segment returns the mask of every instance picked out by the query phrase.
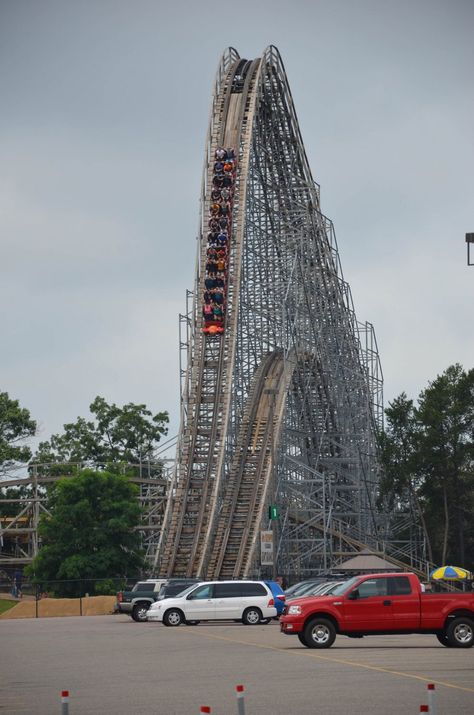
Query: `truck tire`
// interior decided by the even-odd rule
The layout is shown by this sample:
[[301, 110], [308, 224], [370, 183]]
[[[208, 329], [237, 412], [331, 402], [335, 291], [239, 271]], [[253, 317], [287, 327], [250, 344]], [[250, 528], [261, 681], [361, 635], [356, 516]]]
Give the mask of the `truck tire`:
[[307, 623], [303, 632], [304, 638], [304, 645], [310, 648], [325, 649], [331, 647], [335, 640], [336, 636], [336, 630], [332, 621], [323, 617], [315, 617]]
[[446, 647], [452, 647], [451, 643], [449, 642], [447, 637], [445, 633], [441, 633], [443, 634], [436, 634], [436, 637], [440, 644], [441, 644]]
[[147, 618], [147, 612], [151, 604], [147, 602], [142, 602], [134, 605], [131, 614], [132, 619], [137, 622], [146, 622]]
[[180, 610], [176, 609], [170, 609], [164, 614], [163, 618], [163, 622], [165, 626], [172, 627], [176, 627], [185, 621], [183, 614]]
[[469, 648], [474, 645], [474, 622], [470, 617], [459, 616], [450, 621], [446, 629], [446, 637], [452, 647]]

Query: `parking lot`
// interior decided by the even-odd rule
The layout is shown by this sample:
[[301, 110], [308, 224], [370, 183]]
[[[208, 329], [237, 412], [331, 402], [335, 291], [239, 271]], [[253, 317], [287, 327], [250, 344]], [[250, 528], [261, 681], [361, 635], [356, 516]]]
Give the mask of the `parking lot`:
[[213, 715], [231, 715], [237, 712], [235, 685], [244, 684], [246, 715], [287, 715], [316, 713], [328, 715], [418, 713], [420, 704], [427, 702], [426, 684], [435, 682], [438, 715], [474, 713], [474, 650], [444, 649], [433, 636], [382, 636], [355, 640], [339, 637], [332, 649], [321, 651], [310, 650], [301, 646], [297, 639], [280, 634], [277, 624], [249, 626], [231, 623], [172, 628], [153, 623], [137, 624], [125, 615], [108, 616], [9, 620], [0, 622], [0, 713], [61, 713], [60, 690], [70, 690], [70, 714], [95, 713], [181, 715], [199, 713], [200, 705], [211, 705]]

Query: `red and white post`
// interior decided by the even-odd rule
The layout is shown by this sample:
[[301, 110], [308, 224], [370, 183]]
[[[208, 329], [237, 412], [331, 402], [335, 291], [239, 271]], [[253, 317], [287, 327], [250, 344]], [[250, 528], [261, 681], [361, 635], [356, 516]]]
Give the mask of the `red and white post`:
[[61, 715], [69, 715], [69, 692], [68, 690], [65, 690], [61, 691]]
[[245, 715], [245, 711], [244, 690], [244, 686], [242, 685], [237, 685], [236, 687], [236, 691], [238, 711], [238, 715]]
[[428, 713], [429, 711], [429, 706], [425, 704], [421, 705], [420, 704], [420, 708], [419, 712], [422, 713]]
[[211, 707], [202, 705], [201, 707], [200, 705], [200, 715], [209, 714], [211, 713]]
[[436, 703], [435, 688], [435, 684], [430, 682], [427, 686], [428, 696], [428, 701], [429, 711], [432, 715], [436, 715]]

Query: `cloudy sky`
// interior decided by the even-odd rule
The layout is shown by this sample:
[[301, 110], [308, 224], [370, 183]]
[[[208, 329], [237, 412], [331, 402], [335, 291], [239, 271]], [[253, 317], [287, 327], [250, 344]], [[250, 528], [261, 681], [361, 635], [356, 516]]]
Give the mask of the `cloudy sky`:
[[245, 58], [258, 57], [266, 46], [274, 43], [282, 53], [314, 178], [321, 184], [322, 210], [334, 221], [346, 280], [350, 283], [358, 318], [375, 324], [384, 374], [386, 403], [403, 390], [413, 397], [454, 361], [473, 368], [474, 344], [473, 317], [474, 268], [466, 267], [465, 232], [474, 231], [473, 46], [474, 6], [471, 0], [241, 0], [237, 3], [143, 0], [0, 0], [0, 220], [1, 390], [20, 400], [39, 422], [39, 439], [47, 439], [65, 423], [86, 414], [96, 394], [116, 403], [144, 402], [154, 411], [169, 410], [172, 434], [177, 430], [179, 406], [178, 353], [178, 313], [184, 311], [186, 288], [192, 288], [202, 159], [213, 77], [223, 49], [230, 44]]

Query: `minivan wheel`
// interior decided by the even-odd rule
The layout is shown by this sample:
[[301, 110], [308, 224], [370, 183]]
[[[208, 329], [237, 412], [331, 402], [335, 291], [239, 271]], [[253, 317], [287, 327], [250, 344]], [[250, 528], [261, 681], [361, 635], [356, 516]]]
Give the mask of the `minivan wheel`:
[[140, 603], [134, 605], [132, 611], [131, 616], [134, 621], [139, 622], [146, 622], [147, 618], [147, 612], [149, 608], [150, 604], [146, 603]]
[[446, 638], [453, 647], [468, 648], [472, 647], [474, 644], [474, 621], [467, 617], [462, 616], [453, 619], [449, 624], [446, 630]]
[[200, 620], [187, 620], [186, 623], [186, 625], [195, 626], [199, 624], [200, 622]]
[[262, 625], [266, 625], [270, 623], [272, 619], [270, 618], [263, 618], [260, 620], [260, 624]]
[[254, 607], [250, 607], [245, 610], [243, 614], [242, 621], [245, 625], [258, 625], [262, 618], [262, 613], [258, 608]]
[[182, 613], [176, 609], [170, 609], [164, 614], [163, 621], [164, 624], [169, 627], [176, 627], [180, 625], [184, 620]]

